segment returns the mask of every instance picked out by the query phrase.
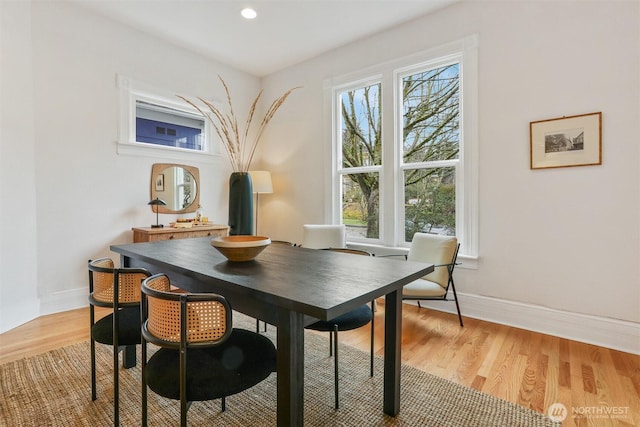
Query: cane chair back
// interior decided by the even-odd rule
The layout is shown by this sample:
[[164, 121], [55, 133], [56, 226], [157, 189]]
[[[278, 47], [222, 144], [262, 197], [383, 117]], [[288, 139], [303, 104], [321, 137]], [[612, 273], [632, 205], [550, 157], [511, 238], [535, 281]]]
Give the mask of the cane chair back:
[[[272, 342], [266, 337], [245, 330], [232, 328], [232, 310], [225, 297], [215, 294], [196, 294], [184, 292], [171, 292], [169, 277], [159, 274], [146, 279], [142, 284], [142, 412], [142, 425], [147, 426], [147, 388], [164, 397], [180, 401], [181, 426], [187, 426], [187, 412], [191, 402], [210, 400], [221, 398], [223, 412], [225, 408], [225, 397], [246, 390], [268, 377], [276, 368], [276, 350]], [[161, 347], [147, 360], [147, 341]], [[244, 356], [232, 361], [227, 358], [232, 354]]]
[[[146, 280], [143, 286], [147, 288], [145, 292], [146, 296], [148, 319], [145, 325], [147, 331], [157, 339], [169, 343], [181, 343], [181, 326], [185, 326], [186, 340], [185, 345], [193, 343], [202, 343], [217, 344], [229, 335], [231, 320], [231, 311], [225, 299], [214, 294], [200, 294], [174, 293], [170, 291], [170, 281], [166, 275], [157, 275]], [[182, 322], [182, 309], [186, 312], [186, 321]]]
[[89, 262], [90, 280], [90, 299], [93, 305], [108, 307], [139, 305], [141, 296], [140, 291], [141, 282], [149, 275], [146, 270], [138, 269], [115, 269], [113, 261], [109, 258], [101, 258]]

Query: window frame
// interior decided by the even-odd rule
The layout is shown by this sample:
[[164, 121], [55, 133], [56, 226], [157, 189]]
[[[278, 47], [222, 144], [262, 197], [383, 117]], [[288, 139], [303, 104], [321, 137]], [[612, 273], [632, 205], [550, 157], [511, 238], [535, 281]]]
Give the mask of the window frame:
[[[332, 125], [333, 131], [334, 162], [335, 170], [332, 175], [335, 176], [332, 195], [338, 195], [334, 201], [332, 211], [338, 209], [337, 215], [338, 223], [342, 223], [342, 180], [345, 175], [363, 173], [378, 173], [380, 186], [383, 182], [384, 158], [384, 152], [380, 164], [376, 165], [353, 167], [344, 167], [342, 153], [342, 128], [341, 99], [340, 95], [345, 92], [373, 85], [380, 84], [382, 88], [382, 74], [368, 76], [362, 79], [333, 87], [332, 99], [334, 116], [333, 121], [336, 125]], [[383, 244], [383, 235], [384, 222], [382, 209], [379, 209], [379, 239], [365, 239], [366, 243], [377, 244]], [[383, 192], [380, 190], [379, 199], [380, 208], [384, 202]], [[380, 115], [382, 119], [383, 113], [381, 108]], [[332, 213], [332, 217], [336, 217], [336, 213]], [[382, 98], [382, 89], [379, 95]]]
[[[394, 178], [396, 199], [395, 208], [396, 227], [395, 231], [396, 245], [402, 247], [409, 247], [410, 243], [405, 241], [405, 223], [406, 219], [404, 206], [405, 196], [404, 175], [407, 170], [455, 167], [456, 184], [455, 188], [456, 208], [456, 236], [458, 236], [460, 221], [463, 220], [459, 207], [464, 205], [464, 182], [460, 182], [458, 178], [460, 172], [463, 168], [461, 158], [465, 150], [465, 142], [462, 136], [464, 125], [462, 118], [462, 112], [464, 108], [463, 79], [461, 71], [463, 67], [463, 59], [461, 51], [453, 54], [435, 58], [393, 70], [393, 94], [395, 105], [394, 132], [395, 130], [394, 147], [397, 151], [396, 155], [397, 163], [397, 172]], [[403, 79], [408, 76], [427, 71], [452, 65], [459, 64], [459, 124], [460, 136], [458, 157], [454, 159], [407, 163], [404, 162], [403, 142], [403, 127], [396, 124], [402, 124], [404, 115], [402, 93]]]
[[361, 247], [407, 250], [411, 243], [404, 242], [404, 171], [415, 167], [415, 163], [407, 165], [403, 163], [402, 140], [402, 78], [428, 68], [435, 68], [456, 62], [459, 62], [460, 94], [460, 150], [458, 159], [434, 162], [429, 165], [449, 166], [456, 162], [456, 234], [461, 244], [460, 257], [465, 267], [475, 268], [478, 255], [478, 139], [477, 121], [478, 83], [478, 35], [472, 35], [462, 39], [362, 70], [325, 80], [325, 96], [328, 112], [327, 128], [331, 133], [331, 155], [327, 157], [331, 164], [326, 167], [331, 171], [325, 188], [328, 205], [325, 215], [328, 223], [342, 224], [341, 189], [342, 177], [345, 173], [342, 163], [340, 99], [339, 94], [347, 90], [359, 88], [370, 82], [381, 83], [382, 161], [380, 166], [355, 167], [353, 171], [377, 171], [380, 175], [379, 239], [351, 240], [347, 243]]
[[[193, 107], [168, 91], [156, 88], [142, 82], [136, 81], [126, 76], [117, 75], [117, 86], [119, 90], [120, 101], [119, 134], [117, 144], [117, 153], [124, 155], [134, 155], [151, 156], [168, 159], [174, 161], [213, 163], [213, 157], [221, 155], [218, 139], [214, 136], [215, 132], [209, 120]], [[136, 107], [138, 101], [152, 104], [162, 107], [179, 111], [188, 116], [202, 119], [204, 123], [203, 150], [197, 150], [140, 142], [136, 141]]]

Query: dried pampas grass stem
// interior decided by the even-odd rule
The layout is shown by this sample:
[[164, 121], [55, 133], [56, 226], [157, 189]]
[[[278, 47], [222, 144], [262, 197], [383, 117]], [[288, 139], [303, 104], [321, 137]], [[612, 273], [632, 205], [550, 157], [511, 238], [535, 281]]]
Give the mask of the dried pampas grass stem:
[[228, 110], [226, 114], [210, 102], [201, 98], [197, 98], [209, 111], [205, 112], [204, 108], [198, 105], [193, 101], [183, 96], [177, 96], [195, 108], [210, 121], [221, 140], [229, 158], [234, 172], [248, 172], [258, 144], [267, 125], [291, 93], [300, 87], [295, 87], [289, 90], [272, 102], [254, 133], [250, 138], [250, 130], [253, 123], [258, 104], [263, 92], [259, 92], [251, 105], [244, 128], [244, 132], [240, 132], [237, 118], [233, 109], [232, 100], [228, 86], [222, 77], [218, 76], [224, 88], [227, 98]]

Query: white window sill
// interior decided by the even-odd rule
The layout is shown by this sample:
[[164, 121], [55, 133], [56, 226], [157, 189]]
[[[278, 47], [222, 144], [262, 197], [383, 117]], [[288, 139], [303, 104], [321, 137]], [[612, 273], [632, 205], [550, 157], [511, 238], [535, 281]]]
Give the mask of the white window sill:
[[146, 156], [165, 159], [173, 161], [213, 163], [214, 159], [217, 155], [206, 152], [202, 152], [191, 150], [187, 150], [171, 147], [167, 147], [150, 144], [122, 142], [118, 142], [116, 147], [118, 155], [137, 156]]

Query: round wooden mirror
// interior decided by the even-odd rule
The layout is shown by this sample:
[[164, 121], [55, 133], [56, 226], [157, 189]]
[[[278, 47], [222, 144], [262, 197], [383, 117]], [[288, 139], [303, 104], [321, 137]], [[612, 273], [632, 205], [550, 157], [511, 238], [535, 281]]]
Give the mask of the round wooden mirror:
[[[175, 214], [195, 212], [199, 205], [199, 173], [198, 168], [179, 164], [168, 164], [162, 163], [153, 165], [151, 177], [151, 200], [158, 198], [166, 202], [166, 206], [157, 206], [159, 213], [171, 213]], [[156, 208], [152, 206], [152, 212]]]

